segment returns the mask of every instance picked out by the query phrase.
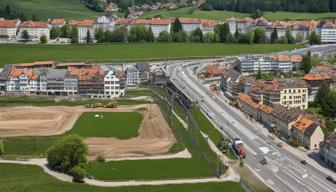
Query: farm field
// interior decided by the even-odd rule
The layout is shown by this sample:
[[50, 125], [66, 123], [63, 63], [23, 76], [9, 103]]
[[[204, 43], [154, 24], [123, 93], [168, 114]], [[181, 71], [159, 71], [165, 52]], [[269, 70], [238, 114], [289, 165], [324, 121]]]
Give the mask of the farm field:
[[[141, 123], [143, 119], [143, 117], [140, 113], [136, 112], [84, 112], [77, 120], [74, 126], [68, 133], [70, 134], [72, 133], [77, 134], [82, 137], [113, 137], [121, 139], [127, 139], [138, 136], [138, 130]], [[96, 113], [100, 117], [95, 117]]]
[[23, 12], [27, 18], [31, 18], [34, 13], [36, 14], [37, 18], [46, 21], [50, 18], [61, 18], [72, 19], [89, 18], [93, 18], [99, 15], [100, 13], [93, 11], [88, 8], [78, 0], [56, 0], [58, 1], [52, 0], [1, 0], [0, 5], [1, 9], [5, 9], [6, 5], [10, 5], [11, 9], [19, 12]]
[[[195, 18], [208, 19], [222, 21], [228, 19], [232, 17], [237, 17], [242, 18], [250, 15], [249, 14], [230, 11], [215, 11], [217, 10], [209, 11], [202, 11], [197, 8], [185, 7], [187, 8], [182, 8], [175, 10], [153, 10], [143, 13], [145, 14], [140, 17], [145, 18], [151, 18], [160, 16], [164, 18], [186, 17], [191, 18]], [[274, 13], [272, 12], [264, 12], [263, 17], [268, 20], [295, 20], [328, 19], [336, 18], [336, 12], [324, 13], [310, 13], [288, 12], [278, 11]]]
[[[180, 59], [234, 55], [249, 53], [262, 53], [278, 51], [289, 50], [302, 47], [301, 45], [267, 44], [250, 45], [240, 44], [208, 44], [186, 43], [141, 43], [137, 44], [108, 44], [86, 45], [26, 45], [22, 44], [10, 45], [0, 44], [0, 67], [5, 64], [22, 63], [37, 61], [53, 60], [58, 61], [72, 60], [99, 61], [103, 62], [114, 61], [150, 60], [165, 59]], [[20, 54], [20, 58], [16, 56]]]
[[164, 192], [206, 192], [241, 192], [243, 191], [239, 184], [234, 182], [213, 183], [173, 185], [151, 186], [122, 187], [100, 187], [92, 186], [84, 184], [79, 184], [64, 182], [58, 180], [47, 174], [45, 174], [41, 168], [36, 166], [23, 165], [9, 164], [0, 164], [0, 170], [2, 178], [7, 178], [0, 180], [0, 187], [2, 192], [20, 192], [24, 191], [29, 192], [60, 192], [58, 191], [67, 192], [71, 192], [75, 191], [82, 192], [93, 192], [91, 191], [100, 192], [159, 192], [157, 191]]

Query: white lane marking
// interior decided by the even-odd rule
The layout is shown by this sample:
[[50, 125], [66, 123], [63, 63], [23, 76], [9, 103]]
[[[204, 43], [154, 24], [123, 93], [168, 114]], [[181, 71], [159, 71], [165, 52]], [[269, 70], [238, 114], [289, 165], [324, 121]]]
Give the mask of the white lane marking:
[[267, 181], [270, 185], [274, 185], [274, 182], [270, 179], [267, 180]]
[[[318, 185], [322, 187], [328, 191], [332, 191], [336, 191], [336, 190], [332, 190], [334, 189], [329, 186], [329, 185], [320, 179], [313, 175], [311, 175], [310, 179], [316, 183]], [[323, 182], [324, 185], [322, 185]], [[331, 188], [331, 190], [329, 189]]]
[[293, 186], [290, 184], [288, 183], [290, 182], [285, 181], [279, 176], [276, 174], [274, 174], [274, 176], [284, 183], [286, 186], [287, 184], [287, 188], [288, 186], [292, 191], [297, 192], [301, 190], [298, 190]]

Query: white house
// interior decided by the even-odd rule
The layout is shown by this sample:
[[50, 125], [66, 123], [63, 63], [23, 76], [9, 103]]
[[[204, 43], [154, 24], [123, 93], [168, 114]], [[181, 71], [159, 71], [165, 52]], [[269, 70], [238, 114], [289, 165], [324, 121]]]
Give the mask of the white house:
[[161, 32], [165, 31], [169, 33], [170, 33], [171, 27], [171, 20], [167, 19], [163, 19], [157, 18], [159, 19], [155, 19], [151, 20], [150, 25], [151, 28], [155, 37], [158, 37]]
[[94, 27], [93, 29], [94, 20], [90, 20], [86, 19], [86, 20], [77, 21], [78, 33], [78, 39], [79, 43], [85, 43], [88, 32], [90, 33], [91, 39], [94, 39]]
[[13, 20], [1, 20], [0, 23], [0, 36], [6, 37], [11, 40], [16, 39], [17, 34], [20, 23], [21, 23], [20, 19], [15, 19]]
[[101, 16], [96, 18], [93, 24], [93, 28], [95, 29], [100, 28], [104, 30], [105, 31], [113, 31], [115, 24], [115, 19], [112, 17]]
[[50, 37], [50, 26], [48, 23], [44, 22], [37, 22], [30, 20], [21, 24], [20, 28], [20, 32], [21, 38], [22, 40], [22, 33], [23, 31], [27, 31], [29, 35], [29, 38], [33, 41], [39, 41], [41, 36], [46, 36], [48, 40]]
[[108, 70], [110, 71], [107, 71], [104, 77], [104, 94], [106, 98], [113, 98], [117, 97], [122, 96], [125, 94], [125, 89], [121, 88], [120, 84], [120, 80], [116, 75], [116, 73], [112, 70]]
[[35, 92], [37, 89], [38, 74], [28, 69], [13, 69], [9, 75], [6, 84], [6, 91], [9, 92], [25, 92], [29, 93], [31, 92]]
[[215, 22], [217, 21], [211, 20], [202, 19], [201, 22], [201, 30], [203, 34], [208, 34], [206, 33], [214, 32], [214, 27], [219, 23]]
[[330, 22], [328, 22], [324, 24], [321, 30], [321, 43], [335, 43], [336, 41], [336, 28], [334, 24]]
[[200, 19], [188, 18], [179, 18], [179, 20], [182, 26], [182, 28], [186, 33], [190, 35], [192, 31], [198, 29], [196, 28], [201, 28], [201, 21]]

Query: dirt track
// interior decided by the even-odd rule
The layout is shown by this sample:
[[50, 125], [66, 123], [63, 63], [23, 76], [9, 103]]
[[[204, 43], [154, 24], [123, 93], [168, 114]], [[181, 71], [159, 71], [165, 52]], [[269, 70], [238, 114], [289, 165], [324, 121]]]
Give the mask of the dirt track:
[[107, 109], [101, 108], [93, 109], [89, 109], [81, 107], [62, 107], [58, 106], [54, 107], [34, 107], [28, 106], [1, 108], [0, 115], [0, 137], [7, 137], [30, 136], [48, 136], [61, 134], [71, 129], [79, 116], [85, 111], [128, 112], [138, 110], [144, 115], [144, 119], [139, 128], [139, 137], [125, 140], [121, 140], [114, 138], [87, 138], [84, 140], [88, 143], [89, 149], [89, 154], [93, 159], [97, 154], [102, 154], [107, 158], [114, 158], [140, 156], [163, 154], [168, 152], [169, 149], [176, 141], [171, 129], [169, 127], [157, 105], [152, 104], [150, 108], [148, 103], [143, 105], [131, 106], [120, 106], [114, 109]]

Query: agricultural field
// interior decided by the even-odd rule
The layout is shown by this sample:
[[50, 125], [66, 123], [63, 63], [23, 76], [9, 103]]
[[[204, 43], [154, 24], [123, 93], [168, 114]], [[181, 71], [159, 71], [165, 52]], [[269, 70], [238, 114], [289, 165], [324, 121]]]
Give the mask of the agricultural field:
[[[235, 12], [231, 11], [215, 11], [217, 10], [209, 11], [202, 11], [197, 8], [193, 7], [185, 7], [187, 8], [182, 8], [174, 10], [153, 10], [143, 13], [145, 14], [140, 17], [145, 18], [151, 18], [160, 16], [164, 18], [186, 17], [191, 18], [195, 18], [208, 19], [222, 21], [228, 19], [232, 17], [237, 17], [242, 18], [250, 15], [246, 13]], [[274, 13], [272, 12], [264, 12], [263, 18], [271, 21], [276, 20], [308, 20], [315, 19], [313, 20], [324, 19], [332, 19], [336, 18], [336, 12], [324, 13], [310, 13], [288, 12], [279, 11]]]
[[[82, 60], [94, 62], [123, 61], [153, 60], [164, 59], [183, 59], [194, 58], [211, 57], [242, 54], [253, 53], [262, 53], [279, 51], [290, 50], [302, 47], [301, 45], [281, 44], [264, 44], [260, 45], [232, 44], [208, 44], [186, 43], [140, 43], [138, 44], [109, 44], [87, 45], [28, 45], [20, 44], [18, 45], [0, 44], [0, 67], [6, 64], [51, 60], [59, 61], [74, 60]], [[20, 54], [20, 58], [16, 56]]]
[[23, 191], [36, 192], [60, 192], [58, 191], [69, 192], [77, 191], [84, 192], [90, 192], [94, 191], [99, 192], [158, 192], [156, 191], [165, 192], [191, 192], [189, 191], [196, 192], [241, 192], [243, 191], [239, 184], [234, 182], [213, 183], [195, 184], [168, 185], [156, 186], [147, 186], [125, 187], [99, 187], [83, 184], [79, 184], [71, 183], [60, 181], [45, 173], [43, 171], [40, 167], [34, 166], [25, 165], [7, 164], [0, 164], [1, 177], [7, 179], [0, 179], [0, 187], [2, 192], [19, 192]]
[[94, 18], [100, 14], [88, 8], [78, 0], [56, 0], [58, 1], [52, 0], [0, 0], [0, 6], [2, 10], [8, 5], [12, 8], [10, 9], [19, 12], [23, 12], [27, 18], [31, 18], [34, 12], [38, 19], [46, 21], [50, 18], [58, 18], [73, 19]]

